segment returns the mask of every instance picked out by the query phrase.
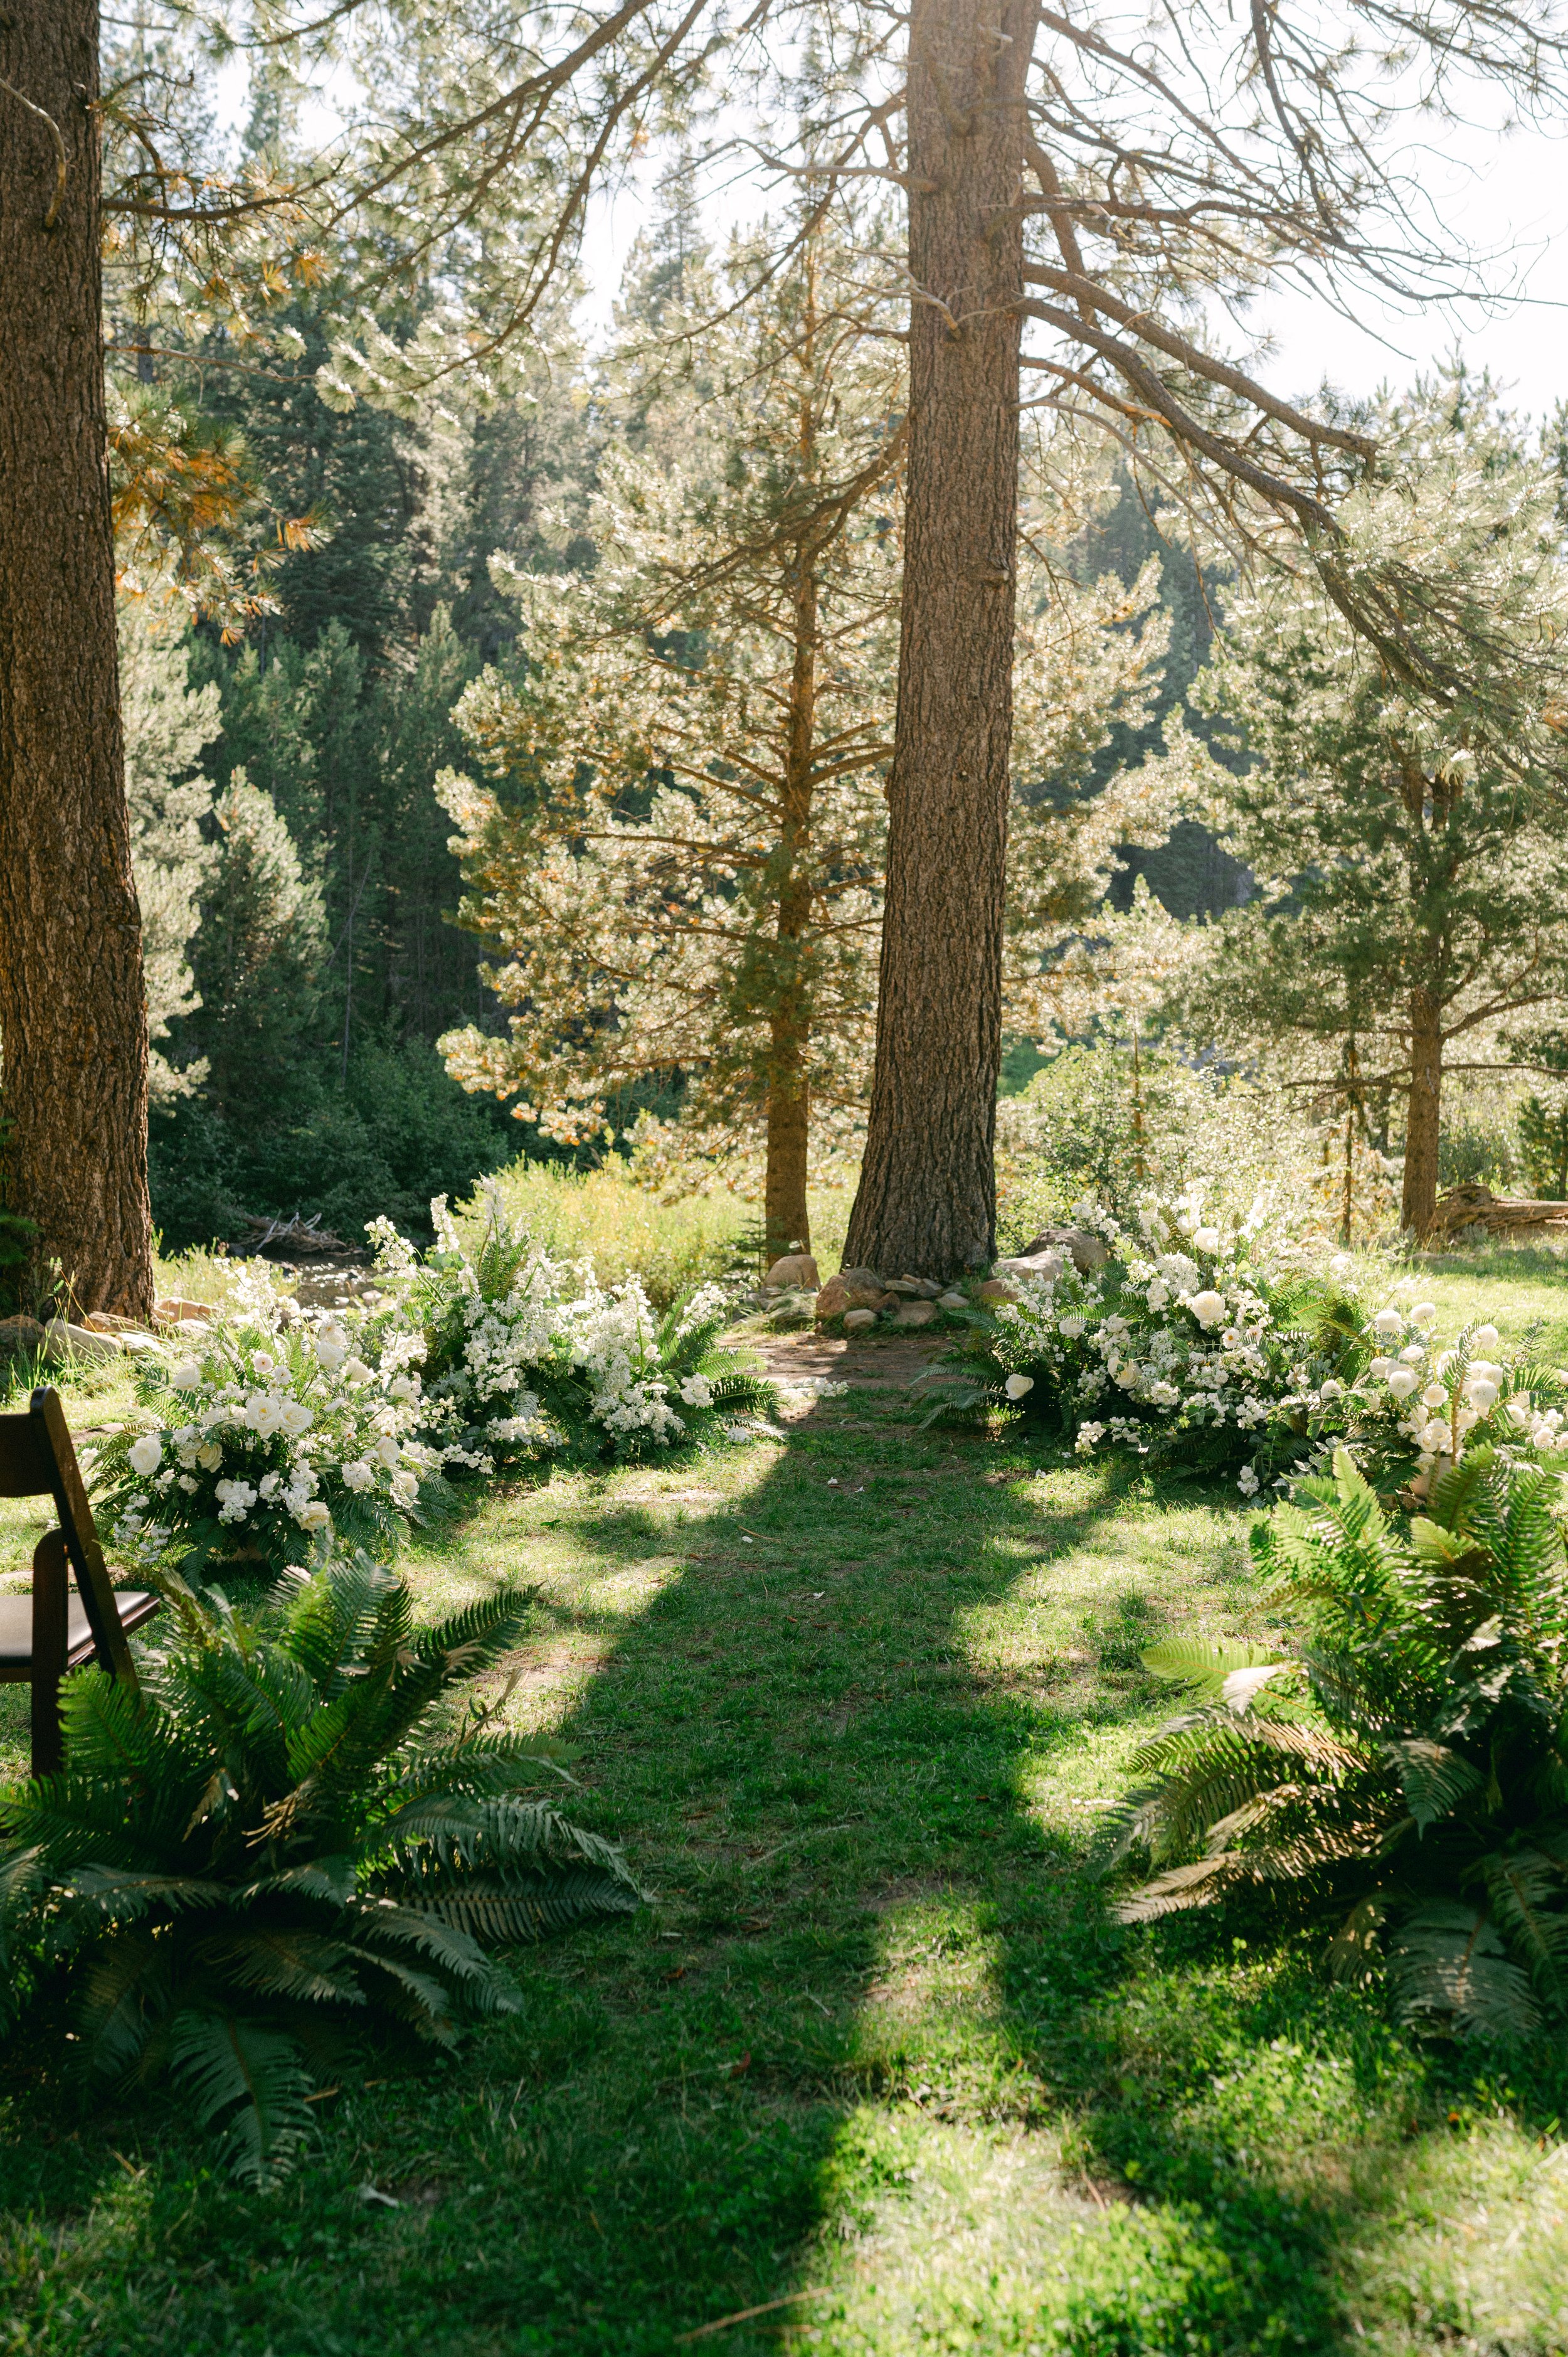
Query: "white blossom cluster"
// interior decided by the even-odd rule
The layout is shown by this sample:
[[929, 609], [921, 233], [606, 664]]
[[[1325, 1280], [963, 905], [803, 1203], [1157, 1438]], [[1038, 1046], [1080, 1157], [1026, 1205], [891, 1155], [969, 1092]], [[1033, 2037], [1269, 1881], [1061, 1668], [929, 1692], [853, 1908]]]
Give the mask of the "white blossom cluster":
[[1407, 1310], [1391, 1304], [1377, 1311], [1369, 1329], [1379, 1349], [1367, 1368], [1361, 1388], [1416, 1452], [1416, 1471], [1410, 1487], [1417, 1497], [1425, 1496], [1434, 1475], [1449, 1464], [1457, 1464], [1474, 1439], [1546, 1455], [1568, 1446], [1563, 1412], [1536, 1396], [1547, 1384], [1540, 1374], [1491, 1357], [1502, 1341], [1496, 1327], [1485, 1323], [1465, 1329], [1455, 1346], [1438, 1347], [1436, 1305], [1420, 1301]]
[[[487, 1244], [507, 1242], [503, 1213], [492, 1202], [489, 1233], [476, 1254], [466, 1250], [444, 1199], [431, 1204], [442, 1299], [426, 1307], [443, 1336], [442, 1365], [428, 1385], [429, 1428], [447, 1463], [493, 1474], [499, 1450], [555, 1448], [583, 1421], [616, 1437], [666, 1448], [687, 1436], [692, 1418], [714, 1406], [714, 1381], [692, 1361], [704, 1355], [706, 1337], [727, 1308], [728, 1294], [720, 1285], [700, 1286], [667, 1320], [660, 1320], [636, 1276], [607, 1290], [589, 1265], [560, 1263], [538, 1248], [500, 1255], [504, 1282], [487, 1282]], [[415, 1267], [401, 1240], [378, 1238], [379, 1270], [392, 1280]]]
[[[1142, 1211], [1137, 1240], [1101, 1212], [1091, 1222], [1113, 1250], [1112, 1263], [1101, 1273], [1081, 1275], [1068, 1264], [1059, 1275], [1010, 1277], [1022, 1297], [998, 1308], [996, 1351], [1008, 1399], [1021, 1403], [1041, 1382], [1076, 1426], [1075, 1448], [1087, 1457], [1103, 1445], [1146, 1454], [1152, 1427], [1257, 1432], [1284, 1407], [1313, 1415], [1342, 1394], [1344, 1386], [1318, 1371], [1279, 1325], [1260, 1265], [1259, 1241], [1268, 1222], [1268, 1206], [1260, 1199], [1243, 1222], [1205, 1211], [1206, 1187], [1198, 1183], [1170, 1202], [1151, 1201]], [[1254, 1467], [1246, 1465], [1238, 1479], [1244, 1496], [1262, 1486]], [[1075, 1206], [1074, 1216], [1085, 1224], [1086, 1206]]]
[[418, 1367], [425, 1345], [419, 1330], [392, 1324], [371, 1347], [360, 1324], [327, 1310], [311, 1315], [274, 1290], [268, 1270], [244, 1268], [222, 1309], [209, 1328], [187, 1329], [181, 1356], [144, 1365], [143, 1394], [157, 1422], [102, 1461], [112, 1530], [120, 1548], [154, 1555], [177, 1534], [228, 1529], [275, 1561], [298, 1556], [297, 1534], [307, 1543], [330, 1531], [348, 1500], [358, 1500], [404, 1517], [414, 1506], [421, 1480], [440, 1467], [442, 1453], [420, 1437], [424, 1414]]

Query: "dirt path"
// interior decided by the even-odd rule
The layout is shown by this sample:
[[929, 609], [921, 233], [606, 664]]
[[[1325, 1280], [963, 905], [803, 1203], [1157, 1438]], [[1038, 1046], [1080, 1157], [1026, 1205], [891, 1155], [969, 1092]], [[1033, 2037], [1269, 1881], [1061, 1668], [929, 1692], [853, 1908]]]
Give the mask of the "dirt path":
[[806, 1332], [794, 1335], [744, 1338], [746, 1347], [757, 1353], [770, 1379], [782, 1383], [814, 1379], [879, 1388], [903, 1388], [917, 1378], [940, 1352], [944, 1342], [937, 1339], [879, 1335], [873, 1339], [839, 1339]]

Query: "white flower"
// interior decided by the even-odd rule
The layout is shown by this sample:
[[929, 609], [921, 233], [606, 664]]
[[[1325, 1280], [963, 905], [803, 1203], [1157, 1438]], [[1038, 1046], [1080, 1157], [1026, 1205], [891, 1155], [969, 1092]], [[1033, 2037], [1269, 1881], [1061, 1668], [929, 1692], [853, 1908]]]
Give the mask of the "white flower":
[[1237, 1486], [1243, 1497], [1251, 1497], [1256, 1494], [1261, 1487], [1260, 1479], [1252, 1466], [1249, 1465], [1242, 1469], [1238, 1478]]
[[1226, 1315], [1226, 1305], [1222, 1295], [1210, 1288], [1190, 1297], [1187, 1305], [1198, 1324], [1207, 1330], [1219, 1324]]
[[172, 1387], [185, 1391], [192, 1391], [199, 1388], [202, 1381], [202, 1369], [200, 1361], [188, 1355], [174, 1362], [168, 1378]]
[[1430, 1409], [1436, 1410], [1447, 1405], [1447, 1393], [1443, 1385], [1434, 1383], [1423, 1387], [1421, 1395], [1422, 1403]]
[[1217, 1253], [1219, 1247], [1220, 1236], [1219, 1229], [1211, 1226], [1203, 1226], [1194, 1231], [1192, 1240], [1197, 1249], [1210, 1254]]
[[1106, 1427], [1102, 1423], [1086, 1422], [1079, 1429], [1075, 1444], [1078, 1453], [1090, 1453], [1103, 1437]]
[[1419, 1343], [1407, 1347], [1400, 1352], [1401, 1363], [1418, 1367], [1424, 1363], [1426, 1353], [1424, 1346]]
[[263, 1500], [270, 1502], [277, 1494], [282, 1485], [282, 1476], [274, 1469], [263, 1476], [258, 1485], [258, 1493]]
[[1325, 1401], [1330, 1401], [1343, 1396], [1344, 1388], [1337, 1379], [1329, 1378], [1321, 1386], [1320, 1398]]
[[1181, 1395], [1178, 1387], [1163, 1378], [1149, 1386], [1147, 1396], [1151, 1404], [1160, 1408], [1171, 1408], [1179, 1405]]
[[1474, 1406], [1461, 1406], [1455, 1413], [1454, 1421], [1456, 1431], [1461, 1435], [1467, 1433], [1481, 1418]]
[[1372, 1377], [1384, 1378], [1390, 1374], [1395, 1362], [1385, 1357], [1373, 1358], [1369, 1364], [1368, 1372]]
[[393, 1400], [402, 1403], [406, 1403], [417, 1397], [418, 1384], [406, 1374], [399, 1374], [388, 1386], [389, 1396]]
[[373, 1380], [372, 1370], [358, 1355], [349, 1357], [342, 1364], [341, 1374], [344, 1381], [356, 1386], [363, 1385]]
[[710, 1382], [699, 1373], [694, 1373], [685, 1378], [681, 1384], [679, 1395], [685, 1405], [698, 1409], [705, 1409], [712, 1405], [712, 1387]]
[[195, 1461], [201, 1468], [209, 1471], [216, 1470], [222, 1461], [222, 1452], [220, 1445], [209, 1440], [195, 1450]]
[[1517, 1428], [1523, 1430], [1530, 1428], [1534, 1421], [1533, 1407], [1528, 1398], [1516, 1398], [1508, 1402], [1506, 1412], [1509, 1420]]
[[[1155, 1278], [1148, 1286], [1146, 1298], [1149, 1308], [1156, 1313], [1164, 1309], [1171, 1298], [1170, 1288], [1163, 1278]], [[1078, 1329], [1081, 1332], [1082, 1323], [1080, 1319]], [[1066, 1330], [1066, 1323], [1064, 1319], [1062, 1330]]]
[[162, 1442], [158, 1434], [148, 1434], [141, 1437], [132, 1444], [128, 1451], [128, 1461], [134, 1471], [144, 1478], [150, 1477], [156, 1469], [162, 1458]]
[[1006, 1378], [1004, 1388], [1006, 1395], [1009, 1399], [1015, 1402], [1021, 1399], [1034, 1388], [1034, 1378], [1015, 1372]]
[[306, 1531], [316, 1531], [328, 1526], [330, 1518], [328, 1509], [320, 1501], [304, 1500], [292, 1505], [295, 1521]]
[[1435, 1325], [1439, 1314], [1436, 1305], [1429, 1300], [1413, 1304], [1410, 1311], [1410, 1322], [1417, 1328], [1426, 1329]]
[[339, 1468], [341, 1477], [347, 1488], [358, 1492], [369, 1489], [374, 1481], [374, 1467], [361, 1458], [342, 1461]]
[[1408, 1398], [1417, 1389], [1418, 1378], [1414, 1370], [1407, 1367], [1396, 1366], [1388, 1377], [1388, 1389], [1395, 1399]]
[[414, 1474], [406, 1470], [400, 1470], [393, 1476], [391, 1485], [392, 1492], [396, 1502], [404, 1507], [412, 1506], [416, 1499], [418, 1491], [418, 1480]]
[[270, 1437], [284, 1427], [285, 1403], [274, 1395], [268, 1394], [252, 1394], [246, 1400], [243, 1414], [244, 1423], [261, 1437]]
[[1078, 1339], [1085, 1332], [1088, 1321], [1082, 1315], [1070, 1314], [1061, 1318], [1058, 1322], [1058, 1331], [1065, 1339]]
[[291, 1437], [297, 1438], [309, 1430], [315, 1420], [313, 1412], [300, 1402], [289, 1401], [284, 1405], [280, 1420], [282, 1430]]
[[1501, 1339], [1498, 1329], [1489, 1324], [1485, 1324], [1476, 1329], [1471, 1338], [1472, 1346], [1487, 1352], [1499, 1346]]
[[1458, 1352], [1451, 1349], [1443, 1352], [1435, 1361], [1434, 1372], [1439, 1377], [1446, 1377], [1458, 1362]]
[[257, 1501], [257, 1492], [253, 1487], [242, 1480], [231, 1479], [218, 1481], [214, 1491], [220, 1504], [220, 1522], [233, 1523], [244, 1520], [250, 1509]]
[[1433, 1419], [1424, 1426], [1420, 1436], [1420, 1445], [1425, 1451], [1435, 1452], [1441, 1450], [1449, 1439], [1448, 1425], [1441, 1419]]
[[315, 1352], [318, 1362], [326, 1372], [332, 1372], [339, 1369], [348, 1354], [347, 1340], [340, 1329], [324, 1328], [318, 1330], [315, 1340]]
[[1473, 1378], [1466, 1386], [1467, 1398], [1472, 1407], [1484, 1415], [1495, 1405], [1498, 1395], [1498, 1386], [1491, 1380]]
[[1404, 1319], [1397, 1308], [1390, 1307], [1378, 1312], [1372, 1321], [1373, 1331], [1381, 1336], [1391, 1337], [1402, 1332], [1404, 1327]]

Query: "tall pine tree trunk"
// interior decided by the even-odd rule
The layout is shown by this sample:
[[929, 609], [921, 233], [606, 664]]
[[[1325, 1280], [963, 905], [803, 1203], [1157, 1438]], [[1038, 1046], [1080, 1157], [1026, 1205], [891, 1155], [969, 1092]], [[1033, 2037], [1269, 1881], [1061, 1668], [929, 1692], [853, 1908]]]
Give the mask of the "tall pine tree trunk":
[[863, 1174], [845, 1246], [845, 1261], [892, 1275], [949, 1275], [989, 1260], [994, 1246], [993, 1135], [1001, 1039], [1001, 978], [1014, 641], [1022, 231], [1023, 94], [1036, 9], [1020, 0], [912, 0], [907, 104], [909, 197], [910, 396], [902, 628], [875, 1060]]
[[1412, 1072], [1408, 1108], [1401, 1225], [1423, 1238], [1431, 1225], [1436, 1199], [1440, 1132], [1443, 1043], [1440, 1008], [1434, 996], [1424, 989], [1412, 991], [1410, 1008]]
[[139, 914], [132, 876], [119, 705], [101, 316], [98, 10], [94, 0], [9, 0], [0, 24], [0, 1045], [9, 1206], [37, 1222], [40, 1261], [58, 1260], [76, 1306], [145, 1316], [152, 1306], [151, 1236], [146, 1186], [146, 1045]]

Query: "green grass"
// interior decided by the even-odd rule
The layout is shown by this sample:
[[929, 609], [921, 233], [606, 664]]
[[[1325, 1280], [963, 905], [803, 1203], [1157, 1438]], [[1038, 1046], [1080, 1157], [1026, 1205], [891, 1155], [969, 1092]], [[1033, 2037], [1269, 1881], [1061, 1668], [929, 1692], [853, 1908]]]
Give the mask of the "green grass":
[[[537, 1599], [510, 1712], [579, 1747], [575, 1815], [624, 1838], [652, 1898], [641, 1917], [525, 1956], [527, 2008], [433, 2067], [373, 2051], [317, 2106], [320, 2132], [295, 2177], [264, 2199], [233, 2189], [171, 2105], [79, 2101], [45, 2040], [11, 2057], [0, 2098], [0, 2347], [38, 2357], [661, 2357], [684, 2346], [736, 2357], [926, 2357], [956, 2350], [1044, 2357], [1238, 2357], [1240, 2352], [1554, 2352], [1568, 2344], [1568, 2057], [1419, 2043], [1391, 2028], [1380, 1999], [1328, 1986], [1313, 1929], [1260, 1908], [1133, 1932], [1113, 1927], [1080, 1861], [1136, 1734], [1163, 1710], [1138, 1655], [1161, 1630], [1260, 1631], [1244, 1510], [1229, 1497], [1040, 1460], [1015, 1440], [918, 1432], [902, 1394], [865, 1390], [820, 1403], [779, 1442], [498, 1493], [407, 1565], [429, 1615], [499, 1584], [529, 1583]], [[1531, 1299], [1568, 1332], [1562, 1272], [1479, 1271], [1421, 1271], [1447, 1310], [1528, 1321]], [[19, 1689], [0, 1689], [0, 1740], [15, 1760], [24, 1728]], [[70, 1400], [77, 1424], [106, 1420], [119, 1394], [104, 1383]], [[679, 2337], [751, 2308], [766, 2312], [692, 2344]], [[12, 1570], [23, 1530], [9, 1508], [0, 1550]]]

